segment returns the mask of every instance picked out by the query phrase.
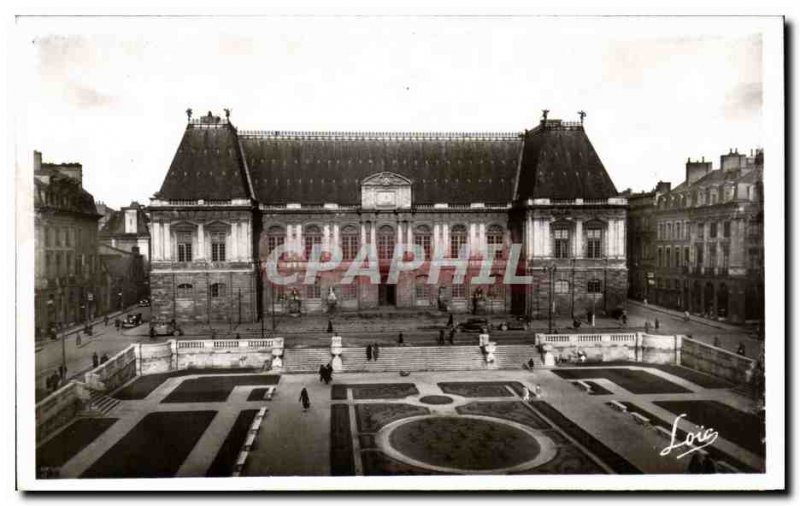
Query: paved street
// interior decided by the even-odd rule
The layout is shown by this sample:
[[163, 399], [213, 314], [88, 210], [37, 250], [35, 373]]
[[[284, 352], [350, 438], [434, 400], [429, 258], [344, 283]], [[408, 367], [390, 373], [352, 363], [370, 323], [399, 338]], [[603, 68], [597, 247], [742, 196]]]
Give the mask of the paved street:
[[[37, 343], [35, 364], [36, 374], [37, 399], [45, 388], [46, 377], [57, 371], [62, 362], [62, 352], [66, 354], [67, 378], [78, 377], [92, 368], [92, 355], [95, 351], [99, 358], [106, 354], [109, 358], [131, 344], [148, 340], [146, 324], [133, 329], [124, 329], [116, 330], [114, 326], [114, 318], [110, 318], [107, 327], [103, 323], [102, 317], [93, 325], [93, 336], [89, 337], [81, 331], [81, 343], [78, 347], [75, 331], [68, 333], [63, 343], [60, 334], [58, 340], [48, 340]], [[150, 313], [150, 308], [131, 307], [120, 318], [127, 314], [141, 312], [144, 319], [149, 321]]]

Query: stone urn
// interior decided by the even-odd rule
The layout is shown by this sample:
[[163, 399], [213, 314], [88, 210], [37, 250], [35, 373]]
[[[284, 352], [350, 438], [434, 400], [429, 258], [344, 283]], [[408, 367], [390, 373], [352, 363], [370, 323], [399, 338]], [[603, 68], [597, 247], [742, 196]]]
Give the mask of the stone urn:
[[342, 360], [341, 356], [342, 352], [342, 340], [341, 336], [331, 336], [331, 353], [332, 357], [331, 361], [331, 365], [334, 371], [341, 371], [343, 368]]
[[495, 362], [496, 342], [491, 341], [486, 344], [485, 349], [485, 359], [487, 364], [492, 364]]
[[543, 362], [546, 367], [554, 367], [556, 364], [555, 357], [552, 351], [552, 345], [548, 343], [542, 344], [543, 356]]
[[283, 339], [279, 339], [281, 340], [276, 340], [276, 342], [273, 346], [272, 351], [272, 369], [282, 369], [283, 365], [282, 356], [284, 351], [283, 346]]

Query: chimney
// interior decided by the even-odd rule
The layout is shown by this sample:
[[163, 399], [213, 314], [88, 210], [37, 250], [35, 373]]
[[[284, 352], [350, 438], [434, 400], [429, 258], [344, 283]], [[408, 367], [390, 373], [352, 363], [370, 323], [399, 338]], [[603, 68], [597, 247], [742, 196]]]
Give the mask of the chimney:
[[670, 192], [671, 188], [671, 183], [669, 182], [659, 181], [657, 184], [656, 188], [656, 192], [661, 194]]
[[41, 170], [42, 158], [42, 153], [38, 151], [34, 150], [33, 155], [34, 173], [38, 172]]
[[686, 184], [692, 184], [704, 176], [711, 171], [711, 162], [705, 162], [704, 157], [698, 162], [692, 162], [690, 161], [686, 163]]

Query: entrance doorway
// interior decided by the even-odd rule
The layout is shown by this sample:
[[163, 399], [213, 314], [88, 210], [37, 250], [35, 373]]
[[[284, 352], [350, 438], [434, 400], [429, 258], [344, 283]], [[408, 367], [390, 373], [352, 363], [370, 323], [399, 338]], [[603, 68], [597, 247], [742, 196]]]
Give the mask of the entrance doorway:
[[379, 286], [379, 306], [396, 306], [396, 284], [388, 284], [383, 281]]

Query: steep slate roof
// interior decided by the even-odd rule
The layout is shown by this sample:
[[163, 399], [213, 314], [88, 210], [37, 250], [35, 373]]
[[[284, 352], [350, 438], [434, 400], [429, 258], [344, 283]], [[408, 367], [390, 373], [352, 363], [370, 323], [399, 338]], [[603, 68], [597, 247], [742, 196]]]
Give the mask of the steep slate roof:
[[161, 188], [155, 196], [162, 199], [187, 200], [205, 199], [210, 200], [250, 199], [250, 193], [245, 169], [243, 165], [236, 132], [232, 125], [215, 118], [219, 122], [215, 124], [205, 124], [197, 122], [189, 123]]
[[584, 130], [582, 125], [562, 122], [558, 120], [548, 120], [526, 134], [516, 200], [523, 200], [531, 198], [570, 199], [604, 199], [619, 195]]
[[503, 203], [531, 198], [571, 199], [603, 199], [617, 195], [616, 189], [581, 125], [563, 123], [559, 120], [548, 120], [526, 134], [504, 133], [385, 133], [238, 131], [225, 121], [210, 116], [206, 119], [190, 121], [157, 198], [168, 200], [223, 200], [251, 197], [264, 204], [312, 204], [335, 203], [346, 205], [360, 205], [361, 181], [384, 170], [410, 179], [414, 204], [455, 203]]
[[429, 134], [393, 133], [389, 134], [339, 133], [262, 132], [256, 135], [243, 133], [241, 137], [257, 200], [266, 203], [282, 204], [295, 202], [317, 204], [333, 202], [345, 205], [360, 205], [360, 184], [368, 176], [385, 171], [396, 173], [411, 180], [413, 200], [417, 204], [482, 202], [489, 203], [509, 202], [513, 192], [521, 140], [516, 134]]
[[[125, 209], [117, 211], [111, 211], [108, 219], [99, 232], [101, 236], [112, 236], [126, 235], [125, 226]], [[126, 234], [131, 236], [144, 235], [148, 235], [147, 220], [145, 213], [141, 209], [137, 209], [137, 232], [132, 234]]]

